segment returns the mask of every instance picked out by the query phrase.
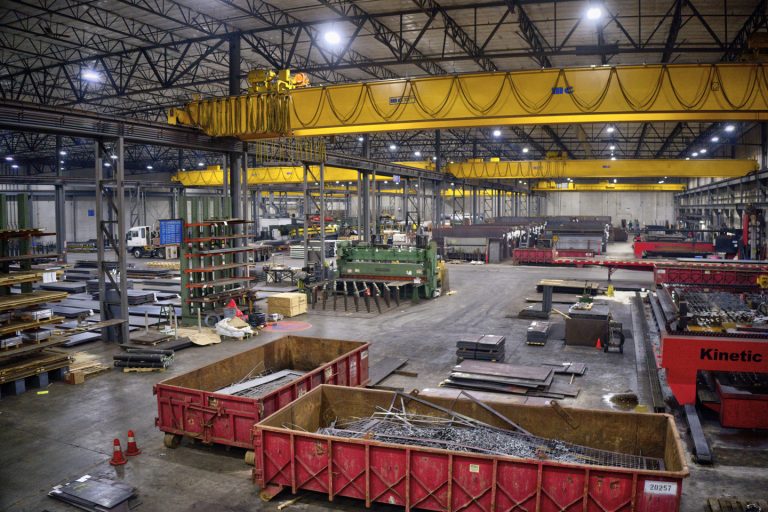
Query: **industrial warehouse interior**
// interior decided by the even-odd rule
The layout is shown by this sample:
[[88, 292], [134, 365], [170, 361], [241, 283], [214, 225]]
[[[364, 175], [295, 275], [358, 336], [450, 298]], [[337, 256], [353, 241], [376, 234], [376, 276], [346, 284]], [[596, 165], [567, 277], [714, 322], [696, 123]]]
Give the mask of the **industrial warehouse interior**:
[[768, 512], [768, 0], [477, 0], [6, 0], [0, 3], [0, 511], [31, 512], [351, 511], [540, 512]]

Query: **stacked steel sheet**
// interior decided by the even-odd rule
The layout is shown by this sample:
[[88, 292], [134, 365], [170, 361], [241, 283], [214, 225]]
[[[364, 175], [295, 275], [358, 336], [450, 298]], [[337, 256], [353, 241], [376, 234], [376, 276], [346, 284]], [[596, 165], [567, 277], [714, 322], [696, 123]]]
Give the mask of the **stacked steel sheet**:
[[551, 323], [547, 321], [532, 321], [527, 330], [526, 344], [541, 346], [546, 345], [551, 327]]
[[56, 486], [48, 493], [50, 497], [71, 505], [82, 510], [97, 512], [116, 511], [124, 512], [130, 509], [128, 501], [136, 496], [136, 489], [122, 482], [118, 482], [101, 477], [94, 477], [86, 475], [71, 482]]
[[462, 389], [481, 390], [558, 399], [578, 396], [579, 389], [568, 383], [554, 382], [555, 371], [552, 367], [527, 366], [477, 361], [466, 361], [453, 367], [448, 379], [443, 381], [441, 385]]
[[286, 369], [271, 373], [265, 372], [259, 376], [253, 378], [249, 378], [227, 387], [217, 390], [216, 393], [252, 398], [259, 397], [278, 389], [304, 375], [307, 372], [296, 370]]
[[461, 339], [456, 343], [457, 349], [456, 354], [460, 361], [466, 359], [473, 360], [496, 361], [503, 361], [505, 356], [505, 337], [494, 335], [482, 335], [478, 336], [468, 336]]

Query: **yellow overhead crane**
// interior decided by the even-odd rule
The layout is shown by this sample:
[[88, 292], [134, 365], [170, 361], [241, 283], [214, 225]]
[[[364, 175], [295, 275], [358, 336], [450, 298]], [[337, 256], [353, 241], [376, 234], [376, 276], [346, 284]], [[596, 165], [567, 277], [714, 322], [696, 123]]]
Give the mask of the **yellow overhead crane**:
[[368, 132], [425, 129], [438, 129], [529, 124], [710, 121], [768, 121], [768, 63], [727, 63], [573, 68], [453, 75], [309, 87], [306, 81], [299, 83], [283, 71], [283, 89], [270, 86], [270, 79], [259, 87], [252, 82], [251, 93], [242, 96], [195, 100], [180, 108], [170, 109], [168, 123], [197, 126], [211, 136], [234, 136], [246, 140], [280, 136], [319, 136]]
[[[469, 161], [449, 164], [444, 167], [445, 171], [457, 178], [470, 179], [544, 179], [579, 178], [643, 178], [652, 177], [665, 178], [708, 177], [740, 177], [757, 170], [757, 162], [749, 159], [737, 160], [720, 159], [700, 160], [582, 160], [555, 159], [534, 161], [508, 161], [475, 159]], [[302, 184], [304, 177], [304, 168], [299, 166], [248, 168], [248, 185]], [[187, 187], [202, 186], [223, 186], [223, 170], [219, 165], [200, 170], [179, 171], [171, 179]], [[326, 165], [325, 172], [325, 183], [357, 183], [358, 171]], [[426, 170], [434, 170], [432, 162], [396, 162], [403, 165]], [[319, 176], [319, 166], [311, 166], [310, 181], [315, 181]], [[390, 176], [376, 175], [376, 181], [384, 182], [392, 180]], [[619, 187], [605, 190], [623, 190]], [[629, 187], [629, 183], [622, 186]]]
[[534, 192], [594, 192], [599, 191], [604, 192], [608, 191], [623, 192], [649, 192], [653, 191], [674, 192], [683, 192], [686, 188], [685, 184], [673, 183], [615, 183], [611, 181], [601, 181], [597, 183], [578, 183], [568, 182], [564, 183], [547, 180], [542, 180], [536, 182], [532, 189]]
[[743, 176], [758, 169], [757, 161], [749, 159], [736, 160], [728, 159], [693, 159], [689, 160], [677, 159], [655, 159], [579, 160], [555, 159], [536, 161], [502, 161], [495, 159], [488, 161], [475, 159], [465, 162], [449, 164], [444, 169], [457, 178], [474, 179], [520, 179], [553, 178], [618, 178], [673, 177], [677, 178], [696, 177], [715, 177], [719, 178]]

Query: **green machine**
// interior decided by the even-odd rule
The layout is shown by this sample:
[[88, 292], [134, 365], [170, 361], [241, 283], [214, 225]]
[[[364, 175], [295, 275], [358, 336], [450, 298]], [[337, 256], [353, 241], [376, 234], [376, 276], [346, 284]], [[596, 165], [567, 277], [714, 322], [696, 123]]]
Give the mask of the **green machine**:
[[341, 242], [338, 247], [337, 258], [337, 266], [340, 279], [348, 279], [378, 281], [388, 282], [397, 281], [407, 282], [414, 285], [414, 290], [423, 289], [425, 298], [433, 298], [437, 289], [441, 287], [441, 270], [438, 265], [436, 244], [432, 242], [425, 248], [408, 247], [398, 248], [387, 247], [365, 244], [354, 245]]

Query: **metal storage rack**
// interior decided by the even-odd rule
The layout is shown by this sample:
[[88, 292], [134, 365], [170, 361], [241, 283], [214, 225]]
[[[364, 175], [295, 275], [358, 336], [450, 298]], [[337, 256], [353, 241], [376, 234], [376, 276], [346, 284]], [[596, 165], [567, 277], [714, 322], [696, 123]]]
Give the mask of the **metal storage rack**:
[[211, 313], [219, 311], [232, 299], [238, 300], [250, 291], [249, 283], [257, 279], [249, 276], [248, 268], [253, 257], [254, 248], [248, 246], [247, 241], [254, 235], [244, 234], [242, 227], [250, 222], [245, 220], [224, 217], [223, 213], [229, 211], [227, 198], [221, 198], [217, 201], [206, 198], [185, 198], [182, 207], [182, 218], [184, 218], [183, 241], [181, 245], [180, 263], [182, 282], [182, 318], [185, 323], [192, 324], [197, 321], [198, 315], [202, 318]]
[[[25, 318], [16, 317], [15, 312], [21, 309], [67, 298], [67, 292], [33, 290], [33, 283], [43, 280], [46, 273], [56, 271], [38, 270], [32, 268], [34, 261], [57, 259], [60, 255], [46, 243], [34, 244], [35, 240], [56, 235], [31, 227], [30, 198], [25, 193], [12, 196], [0, 196], [0, 318], [0, 338], [6, 342], [0, 342], [0, 384], [10, 383], [14, 385], [12, 392], [22, 391], [25, 378], [35, 376], [41, 380], [43, 374], [69, 365], [69, 358], [64, 354], [44, 351], [48, 347], [60, 344], [63, 340], [59, 337], [50, 337], [39, 327], [60, 322], [65, 318], [52, 315], [42, 315], [32, 314]], [[13, 289], [17, 284], [21, 288], [18, 294]], [[16, 264], [18, 268], [11, 272], [11, 266]]]

